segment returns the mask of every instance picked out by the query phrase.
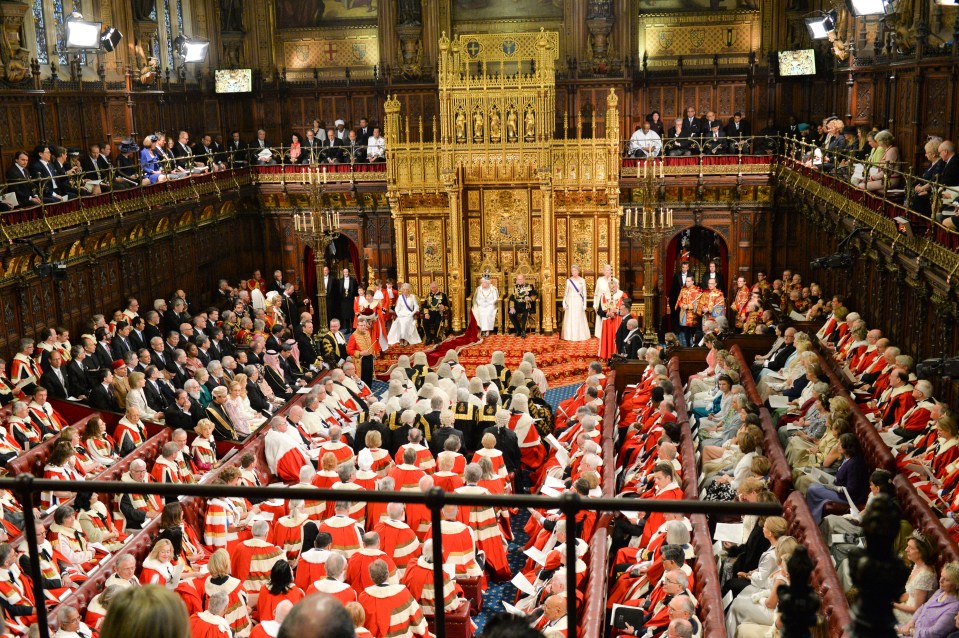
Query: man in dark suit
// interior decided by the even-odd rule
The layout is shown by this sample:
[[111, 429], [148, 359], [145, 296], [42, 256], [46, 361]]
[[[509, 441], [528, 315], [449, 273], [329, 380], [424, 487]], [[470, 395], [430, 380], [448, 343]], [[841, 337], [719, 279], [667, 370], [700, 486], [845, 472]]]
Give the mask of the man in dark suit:
[[272, 150], [269, 143], [266, 138], [266, 132], [262, 129], [258, 129], [256, 138], [250, 147], [250, 154], [251, 162], [260, 165], [275, 165], [276, 161], [272, 155], [259, 154], [266, 150]]
[[320, 160], [320, 155], [321, 145], [320, 140], [316, 139], [315, 134], [312, 129], [307, 129], [306, 136], [301, 145], [301, 154], [300, 163], [305, 164], [317, 164]]
[[666, 136], [667, 142], [665, 146], [667, 150], [666, 154], [671, 157], [691, 155], [698, 147], [694, 142], [692, 134], [688, 133], [684, 124], [685, 120], [678, 118], [675, 121], [674, 126], [666, 131]]
[[639, 328], [639, 324], [638, 320], [634, 318], [630, 318], [625, 322], [628, 329], [627, 335], [624, 339], [624, 349], [621, 353], [628, 359], [638, 359], [638, 351], [643, 346], [644, 338]]
[[174, 428], [180, 428], [188, 431], [193, 429], [198, 421], [191, 412], [191, 403], [189, 395], [185, 390], [177, 390], [175, 394], [175, 402], [164, 411], [165, 423], [168, 426]]
[[299, 358], [300, 365], [304, 368], [310, 368], [321, 357], [316, 343], [313, 338], [314, 334], [313, 322], [309, 320], [305, 320], [299, 325], [299, 329], [296, 333], [296, 340], [298, 348]]
[[249, 160], [248, 152], [248, 144], [241, 140], [239, 131], [233, 131], [231, 134], [231, 140], [227, 143], [228, 163], [235, 165], [243, 165], [247, 164]]
[[701, 122], [701, 129], [704, 135], [708, 135], [715, 125], [722, 127], [722, 125], [714, 111], [709, 110]]
[[130, 352], [133, 348], [128, 337], [133, 328], [125, 321], [120, 321], [116, 323], [115, 334], [110, 343], [110, 352], [113, 360], [121, 360], [127, 352]]
[[705, 154], [712, 155], [722, 155], [727, 153], [729, 149], [727, 143], [726, 134], [721, 130], [719, 122], [714, 122], [703, 138], [703, 149]]
[[783, 333], [783, 343], [770, 355], [768, 359], [758, 356], [756, 357], [755, 362], [751, 365], [750, 370], [754, 378], [758, 379], [761, 372], [765, 369], [775, 372], [781, 370], [789, 356], [795, 351], [794, 338], [796, 332], [794, 328], [787, 328]]
[[301, 311], [309, 309], [309, 300], [305, 299], [301, 303], [297, 297], [294, 284], [287, 282], [284, 287], [280, 301], [280, 307], [288, 326], [295, 327], [299, 325], [299, 315]]
[[729, 140], [729, 151], [735, 153], [744, 152], [748, 151], [749, 145], [749, 140], [745, 139], [751, 135], [751, 129], [748, 123], [742, 117], [742, 113], [737, 111], [730, 122], [726, 126], [726, 135]]
[[80, 156], [80, 164], [84, 179], [88, 180], [101, 181], [100, 188], [102, 192], [110, 189], [110, 183], [109, 166], [104, 167], [101, 161], [100, 145], [95, 143], [89, 145], [87, 153]]
[[358, 295], [359, 287], [356, 278], [351, 276], [349, 268], [344, 268], [342, 272], [343, 276], [338, 283], [339, 302], [338, 313], [342, 329], [348, 332], [352, 331], [354, 315], [354, 301]]
[[96, 345], [94, 356], [99, 364], [99, 368], [110, 368], [114, 360], [110, 351], [110, 344], [107, 338], [107, 333], [106, 329], [101, 327], [96, 329], [95, 333]]
[[41, 186], [40, 190], [44, 203], [57, 203], [70, 198], [76, 197], [76, 195], [63, 191], [58, 182], [57, 178], [58, 176], [52, 163], [53, 157], [53, 151], [51, 146], [41, 146], [38, 152], [39, 160], [32, 166], [34, 178], [40, 181]]
[[615, 338], [616, 352], [623, 354], [625, 347], [625, 339], [629, 332], [628, 323], [631, 316], [629, 303], [624, 303], [620, 309], [620, 313], [621, 318], [620, 325], [616, 331]]
[[944, 164], [939, 180], [939, 185], [952, 187], [959, 186], [959, 160], [956, 156], [955, 146], [953, 142], [947, 140], [940, 143], [938, 149], [939, 155]]
[[682, 122], [682, 131], [686, 137], [694, 138], [699, 136], [702, 132], [702, 123], [700, 119], [696, 117], [695, 108], [691, 106], [686, 108], [686, 116]]
[[326, 299], [326, 309], [327, 321], [337, 315], [337, 307], [336, 305], [338, 297], [337, 288], [338, 280], [327, 265], [323, 265], [323, 275], [318, 283], [318, 295], [325, 295]]
[[343, 148], [344, 142], [337, 137], [335, 129], [327, 129], [327, 138], [323, 141], [320, 153], [321, 162], [334, 164], [343, 161]]
[[69, 397], [73, 396], [65, 369], [62, 365], [62, 357], [59, 351], [54, 350], [49, 354], [48, 363], [40, 380], [40, 385], [47, 389], [50, 397], [65, 400]]
[[194, 153], [189, 144], [189, 136], [188, 132], [180, 130], [178, 135], [178, 139], [173, 148], [173, 155], [176, 161], [177, 166], [191, 172], [195, 168], [197, 164], [194, 158]]
[[146, 378], [146, 382], [144, 388], [144, 392], [147, 403], [150, 408], [155, 411], [164, 411], [168, 406], [168, 402], [160, 385], [161, 381], [161, 373], [159, 369], [154, 366], [150, 365], [145, 370], [144, 374]]
[[367, 152], [366, 144], [361, 142], [358, 138], [356, 132], [351, 130], [348, 138], [344, 145], [345, 159], [352, 163], [362, 163], [366, 162]]
[[700, 288], [705, 291], [708, 289], [710, 280], [716, 280], [716, 287], [718, 290], [725, 291], [724, 281], [721, 273], [718, 268], [716, 261], [709, 261], [707, 272], [704, 275], [700, 283]]
[[87, 355], [81, 348], [75, 348], [70, 361], [64, 367], [69, 391], [73, 392], [73, 396], [77, 398], [86, 397], [92, 387], [89, 376], [83, 366], [82, 361]]
[[19, 206], [37, 205], [41, 204], [41, 200], [37, 194], [28, 168], [29, 160], [29, 155], [24, 151], [17, 151], [13, 163], [6, 173], [7, 190], [16, 194], [17, 199]]
[[145, 321], [143, 317], [138, 315], [131, 320], [131, 329], [127, 337], [127, 338], [132, 349], [137, 352], [142, 349], [147, 347], [148, 341], [144, 333]]
[[90, 407], [100, 410], [115, 412], [121, 411], [112, 386], [114, 378], [111, 370], [109, 367], [99, 371], [97, 375], [97, 381], [90, 393], [89, 398], [89, 403]]
[[360, 118], [359, 125], [355, 132], [357, 141], [364, 146], [366, 146], [370, 137], [372, 136], [372, 127], [369, 126], [366, 118]]

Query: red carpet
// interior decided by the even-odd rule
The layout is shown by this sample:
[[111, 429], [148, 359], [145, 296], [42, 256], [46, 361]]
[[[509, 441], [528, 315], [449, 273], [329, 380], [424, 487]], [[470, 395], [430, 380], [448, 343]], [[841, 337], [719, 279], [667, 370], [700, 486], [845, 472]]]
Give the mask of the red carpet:
[[[593, 338], [583, 342], [569, 342], [560, 340], [559, 336], [531, 335], [524, 339], [509, 335], [493, 335], [484, 338], [479, 337], [471, 321], [470, 329], [462, 335], [451, 337], [437, 346], [426, 349], [431, 367], [450, 350], [457, 350], [460, 362], [466, 369], [468, 375], [473, 376], [476, 366], [489, 363], [493, 351], [504, 351], [507, 367], [514, 369], [519, 365], [525, 352], [533, 352], [536, 356], [537, 366], [544, 372], [551, 387], [583, 380], [586, 366], [597, 358], [598, 340]], [[376, 371], [381, 379], [388, 380], [387, 372], [401, 354], [411, 355], [415, 351], [424, 349], [422, 345], [405, 347], [393, 346], [376, 362]]]

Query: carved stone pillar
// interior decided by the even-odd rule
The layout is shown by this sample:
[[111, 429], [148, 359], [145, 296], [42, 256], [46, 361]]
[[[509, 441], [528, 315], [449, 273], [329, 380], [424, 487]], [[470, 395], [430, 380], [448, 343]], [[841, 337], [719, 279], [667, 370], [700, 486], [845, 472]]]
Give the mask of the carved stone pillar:
[[590, 0], [588, 7], [586, 23], [591, 39], [591, 58], [594, 71], [604, 72], [609, 62], [609, 38], [614, 22], [611, 0]]
[[540, 292], [541, 300], [541, 329], [544, 334], [550, 334], [558, 328], [556, 317], [556, 280], [559, 275], [556, 271], [556, 252], [554, 246], [554, 231], [555, 223], [553, 193], [552, 186], [549, 181], [549, 173], [545, 172], [540, 174], [540, 184], [542, 203], [542, 226], [544, 230], [542, 240], [542, 280]]
[[0, 2], [0, 21], [2, 21], [2, 28], [0, 52], [0, 60], [2, 64], [0, 71], [0, 78], [10, 83], [19, 83], [31, 77], [29, 51], [22, 46], [20, 35], [25, 14], [30, 9], [29, 5], [19, 2]]

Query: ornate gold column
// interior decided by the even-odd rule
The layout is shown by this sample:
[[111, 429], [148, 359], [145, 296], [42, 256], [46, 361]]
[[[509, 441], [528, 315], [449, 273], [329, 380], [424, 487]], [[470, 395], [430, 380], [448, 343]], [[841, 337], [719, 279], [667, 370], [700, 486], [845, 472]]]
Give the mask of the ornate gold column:
[[556, 281], [558, 274], [556, 270], [556, 256], [554, 236], [554, 212], [553, 191], [549, 171], [544, 171], [539, 173], [542, 198], [542, 226], [544, 230], [542, 234], [542, 283], [540, 293], [542, 332], [548, 335], [557, 329], [556, 314]]
[[447, 265], [449, 270], [449, 296], [452, 306], [452, 329], [457, 332], [465, 329], [468, 323], [466, 320], [465, 295], [463, 283], [463, 274], [465, 270], [465, 265], [463, 257], [463, 239], [464, 235], [463, 224], [462, 200], [459, 184], [454, 171], [444, 171], [443, 176], [444, 187], [449, 201], [449, 236], [451, 243], [449, 257], [450, 261]]

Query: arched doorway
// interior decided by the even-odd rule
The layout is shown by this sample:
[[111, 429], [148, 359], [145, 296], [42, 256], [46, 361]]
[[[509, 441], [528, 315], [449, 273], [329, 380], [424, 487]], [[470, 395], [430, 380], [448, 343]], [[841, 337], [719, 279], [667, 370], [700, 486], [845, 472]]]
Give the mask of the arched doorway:
[[677, 325], [674, 307], [679, 284], [677, 275], [680, 271], [682, 262], [687, 259], [690, 265], [689, 270], [697, 283], [702, 283], [711, 261], [717, 263], [723, 292], [728, 296], [729, 274], [729, 257], [727, 244], [720, 234], [705, 226], [693, 226], [682, 230], [673, 237], [668, 244], [663, 274], [664, 292], [662, 301], [668, 310], [664, 313], [667, 330], [675, 330]]
[[314, 248], [308, 245], [304, 250], [301, 267], [303, 274], [303, 292], [311, 301], [321, 327], [320, 331], [325, 331], [329, 319], [340, 314], [343, 307], [342, 294], [337, 286], [321, 299], [319, 297], [321, 290], [325, 291], [319, 280], [322, 276], [323, 266], [328, 265], [334, 281], [341, 280], [343, 268], [349, 268], [353, 279], [366, 285], [365, 277], [361, 270], [360, 253], [354, 241], [342, 233], [326, 249], [323, 259], [318, 265]]

